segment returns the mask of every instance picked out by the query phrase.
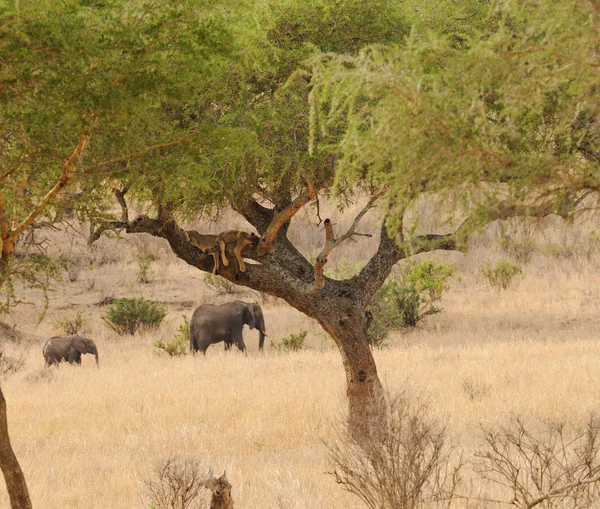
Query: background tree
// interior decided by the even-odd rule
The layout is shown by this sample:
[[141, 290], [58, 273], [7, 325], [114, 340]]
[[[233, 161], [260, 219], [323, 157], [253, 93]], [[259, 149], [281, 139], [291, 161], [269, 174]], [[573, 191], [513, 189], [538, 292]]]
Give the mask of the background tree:
[[[220, 11], [208, 12], [191, 3], [153, 2], [126, 3], [118, 2], [15, 2], [3, 2], [0, 8], [0, 184], [0, 290], [2, 297], [1, 312], [18, 302], [13, 283], [16, 278], [34, 287], [46, 289], [49, 277], [57, 276], [57, 264], [43, 253], [17, 253], [17, 246], [29, 229], [60, 223], [69, 210], [96, 220], [105, 213], [97, 200], [112, 193], [122, 200], [125, 191], [112, 176], [125, 171], [135, 171], [135, 158], [147, 153], [163, 151], [161, 162], [185, 159], [198, 139], [196, 130], [182, 131], [173, 125], [165, 104], [173, 105], [194, 90], [205, 72], [211, 57], [227, 51], [227, 38]], [[31, 506], [24, 477], [9, 441], [4, 397], [0, 389], [0, 465], [6, 481], [13, 508], [25, 509]]]
[[[37, 1], [23, 5], [19, 2], [4, 4], [0, 11], [0, 50], [2, 54], [2, 73], [0, 77], [0, 227], [1, 248], [0, 265], [0, 289], [17, 277], [35, 285], [55, 267], [44, 256], [14, 258], [17, 243], [29, 228], [57, 224], [71, 211], [97, 220], [104, 213], [97, 200], [117, 192], [114, 175], [136, 169], [135, 160], [144, 154], [161, 152], [161, 165], [176, 157], [179, 163], [190, 153], [190, 147], [199, 139], [197, 130], [180, 131], [173, 123], [165, 104], [172, 108], [201, 83], [212, 56], [227, 52], [228, 43], [222, 15], [217, 11], [208, 12], [190, 3], [142, 2], [125, 7], [116, 2], [95, 3], [65, 2], [55, 6], [53, 2]], [[4, 293], [9, 302], [14, 295]]]

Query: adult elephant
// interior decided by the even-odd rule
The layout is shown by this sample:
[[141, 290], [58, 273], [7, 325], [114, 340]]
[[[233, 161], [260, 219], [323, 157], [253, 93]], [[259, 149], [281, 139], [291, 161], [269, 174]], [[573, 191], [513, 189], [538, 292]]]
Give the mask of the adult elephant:
[[242, 351], [246, 350], [242, 332], [244, 324], [248, 325], [250, 329], [258, 329], [260, 334], [259, 341], [259, 350], [263, 349], [265, 334], [265, 326], [262, 310], [258, 304], [239, 301], [234, 301], [220, 305], [203, 304], [194, 311], [190, 323], [190, 351], [194, 353], [200, 350], [205, 353], [208, 347], [212, 344], [224, 341], [227, 348], [234, 344]]
[[43, 348], [43, 355], [48, 366], [65, 361], [74, 364], [81, 365], [81, 354], [91, 354], [95, 355], [96, 364], [99, 368], [99, 361], [97, 348], [93, 340], [74, 335], [67, 337], [52, 337], [46, 343]]

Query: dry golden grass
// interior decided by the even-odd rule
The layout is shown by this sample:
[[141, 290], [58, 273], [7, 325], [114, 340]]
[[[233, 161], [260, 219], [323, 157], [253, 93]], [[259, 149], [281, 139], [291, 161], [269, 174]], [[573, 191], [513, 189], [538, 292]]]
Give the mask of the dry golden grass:
[[[170, 455], [194, 456], [217, 473], [227, 470], [237, 508], [359, 508], [358, 500], [341, 490], [327, 474], [328, 466], [323, 440], [333, 438], [332, 424], [345, 413], [345, 383], [340, 355], [315, 322], [277, 300], [263, 302], [268, 332], [275, 339], [307, 329], [309, 350], [295, 353], [257, 352], [257, 332], [245, 332], [250, 354], [246, 357], [236, 350], [224, 353], [221, 345], [211, 346], [206, 357], [170, 359], [155, 355], [152, 344], [157, 337], [169, 337], [181, 322], [181, 315], [190, 316], [195, 306], [203, 302], [260, 299], [253, 291], [218, 297], [203, 281], [203, 274], [175, 259], [161, 240], [140, 236], [119, 241], [103, 239], [90, 251], [78, 239], [59, 248], [64, 257], [79, 262], [80, 272], [51, 295], [47, 319], [36, 327], [37, 314], [28, 306], [18, 308], [5, 321], [15, 324], [30, 337], [26, 346], [9, 345], [11, 349], [27, 348], [25, 370], [1, 382], [7, 400], [12, 440], [28, 481], [35, 508], [144, 508], [142, 477], [148, 476], [159, 461]], [[508, 254], [498, 247], [497, 231], [492, 228], [477, 239], [468, 254], [442, 253], [434, 256], [457, 263], [459, 278], [443, 299], [444, 313], [430, 318], [416, 332], [392, 335], [387, 349], [374, 351], [382, 381], [392, 392], [408, 385], [427, 399], [467, 458], [480, 446], [477, 426], [504, 422], [516, 413], [539, 419], [566, 419], [579, 424], [600, 407], [600, 270], [600, 258], [589, 230], [550, 223], [529, 234], [538, 248], [524, 264], [523, 277], [502, 293], [489, 287], [480, 272], [481, 264]], [[119, 338], [100, 320], [106, 309], [95, 304], [107, 296], [130, 297], [141, 295], [166, 302], [170, 311], [161, 330], [140, 336]], [[45, 370], [40, 348], [46, 338], [59, 332], [54, 323], [80, 310], [88, 320], [86, 334], [98, 342], [101, 368], [96, 370], [92, 359], [84, 355], [82, 368], [67, 366]], [[345, 260], [351, 265], [365, 260], [374, 242], [362, 239], [337, 253], [332, 266]], [[320, 228], [294, 232], [308, 256], [319, 250]], [[153, 284], [138, 284], [136, 253], [156, 258], [151, 269]], [[474, 473], [466, 472], [473, 485], [463, 488], [476, 496], [499, 494], [482, 487]], [[482, 503], [461, 501], [456, 507], [489, 507]], [[4, 489], [0, 489], [0, 508], [9, 505]], [[523, 236], [512, 234], [511, 243], [522, 242]]]

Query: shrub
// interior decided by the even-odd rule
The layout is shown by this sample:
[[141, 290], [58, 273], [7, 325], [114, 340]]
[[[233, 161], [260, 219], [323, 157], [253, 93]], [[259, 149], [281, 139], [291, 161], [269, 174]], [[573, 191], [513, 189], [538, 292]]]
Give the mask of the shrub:
[[206, 483], [206, 476], [201, 474], [199, 461], [192, 459], [185, 459], [169, 457], [156, 468], [153, 476], [143, 480], [146, 490], [146, 495], [151, 509], [190, 509], [194, 507], [201, 507], [196, 502], [201, 495]]
[[189, 323], [186, 317], [183, 315], [184, 323], [178, 327], [177, 331], [170, 341], [166, 341], [161, 338], [156, 341], [154, 345], [156, 348], [158, 353], [165, 354], [171, 357], [186, 355], [189, 347]]
[[0, 378], [6, 379], [10, 376], [22, 370], [25, 364], [25, 358], [23, 352], [18, 353], [15, 357], [7, 355], [3, 350], [0, 350]]
[[138, 254], [136, 256], [138, 260], [138, 268], [137, 281], [142, 284], [148, 284], [152, 282], [152, 279], [150, 275], [150, 268], [152, 263], [152, 259], [148, 257], [144, 257]]
[[483, 479], [490, 481], [505, 491], [505, 504], [521, 508], [531, 508], [537, 506], [547, 508], [573, 509], [594, 507], [600, 496], [600, 419], [593, 414], [584, 425], [578, 428], [563, 421], [532, 426], [519, 417], [513, 417], [507, 425], [490, 428], [482, 427], [484, 448], [476, 453], [475, 469]]
[[113, 302], [108, 310], [104, 319], [108, 326], [114, 330], [120, 335], [128, 334], [132, 335], [140, 330], [153, 329], [157, 329], [160, 325], [167, 312], [167, 308], [162, 304], [141, 298], [133, 298], [117, 299]]
[[57, 328], [64, 332], [65, 335], [78, 335], [82, 333], [85, 327], [86, 320], [79, 310], [74, 316], [70, 317], [66, 317], [55, 324]]
[[359, 497], [366, 506], [372, 509], [388, 508], [417, 509], [425, 507], [432, 503], [439, 502], [450, 506], [459, 483], [463, 460], [455, 454], [455, 448], [449, 443], [446, 428], [433, 419], [426, 404], [404, 392], [394, 398], [386, 396], [386, 407], [385, 426], [377, 433], [357, 435], [349, 430], [347, 421], [336, 428], [337, 441], [325, 444], [329, 451], [329, 459], [333, 469], [329, 474], [346, 490]]
[[374, 297], [369, 309], [372, 315], [372, 322], [369, 328], [369, 343], [375, 346], [382, 346], [389, 331], [394, 329], [414, 327], [427, 316], [439, 313], [443, 310], [434, 304], [449, 287], [448, 280], [454, 275], [454, 266], [425, 260], [419, 263], [408, 264], [401, 273], [401, 279], [391, 279], [382, 286]]
[[490, 285], [499, 289], [506, 289], [510, 285], [514, 278], [522, 273], [522, 266], [517, 264], [516, 265], [505, 259], [500, 260], [494, 265], [488, 263], [482, 267], [482, 273], [487, 279]]
[[302, 331], [297, 334], [290, 334], [289, 336], [282, 338], [277, 343], [271, 340], [271, 347], [272, 347], [279, 351], [296, 351], [301, 350], [304, 346], [304, 342], [306, 337], [308, 333], [307, 331]]

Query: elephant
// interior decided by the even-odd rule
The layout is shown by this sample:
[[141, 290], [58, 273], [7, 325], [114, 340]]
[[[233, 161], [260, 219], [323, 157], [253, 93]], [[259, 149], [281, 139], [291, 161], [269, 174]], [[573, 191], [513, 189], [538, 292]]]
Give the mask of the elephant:
[[96, 364], [99, 368], [99, 359], [97, 349], [93, 340], [75, 335], [67, 337], [52, 337], [46, 342], [43, 348], [43, 353], [45, 361], [48, 366], [59, 363], [63, 361], [67, 361], [71, 364], [81, 364], [81, 355], [89, 353], [95, 355]]
[[265, 334], [265, 326], [262, 310], [258, 304], [239, 301], [233, 301], [220, 305], [205, 304], [200, 306], [194, 311], [190, 323], [190, 352], [194, 353], [200, 350], [205, 354], [208, 347], [212, 344], [224, 341], [227, 350], [234, 344], [243, 352], [247, 349], [243, 339], [242, 330], [245, 323], [252, 329], [257, 328], [260, 332], [259, 343], [259, 350], [263, 349]]

